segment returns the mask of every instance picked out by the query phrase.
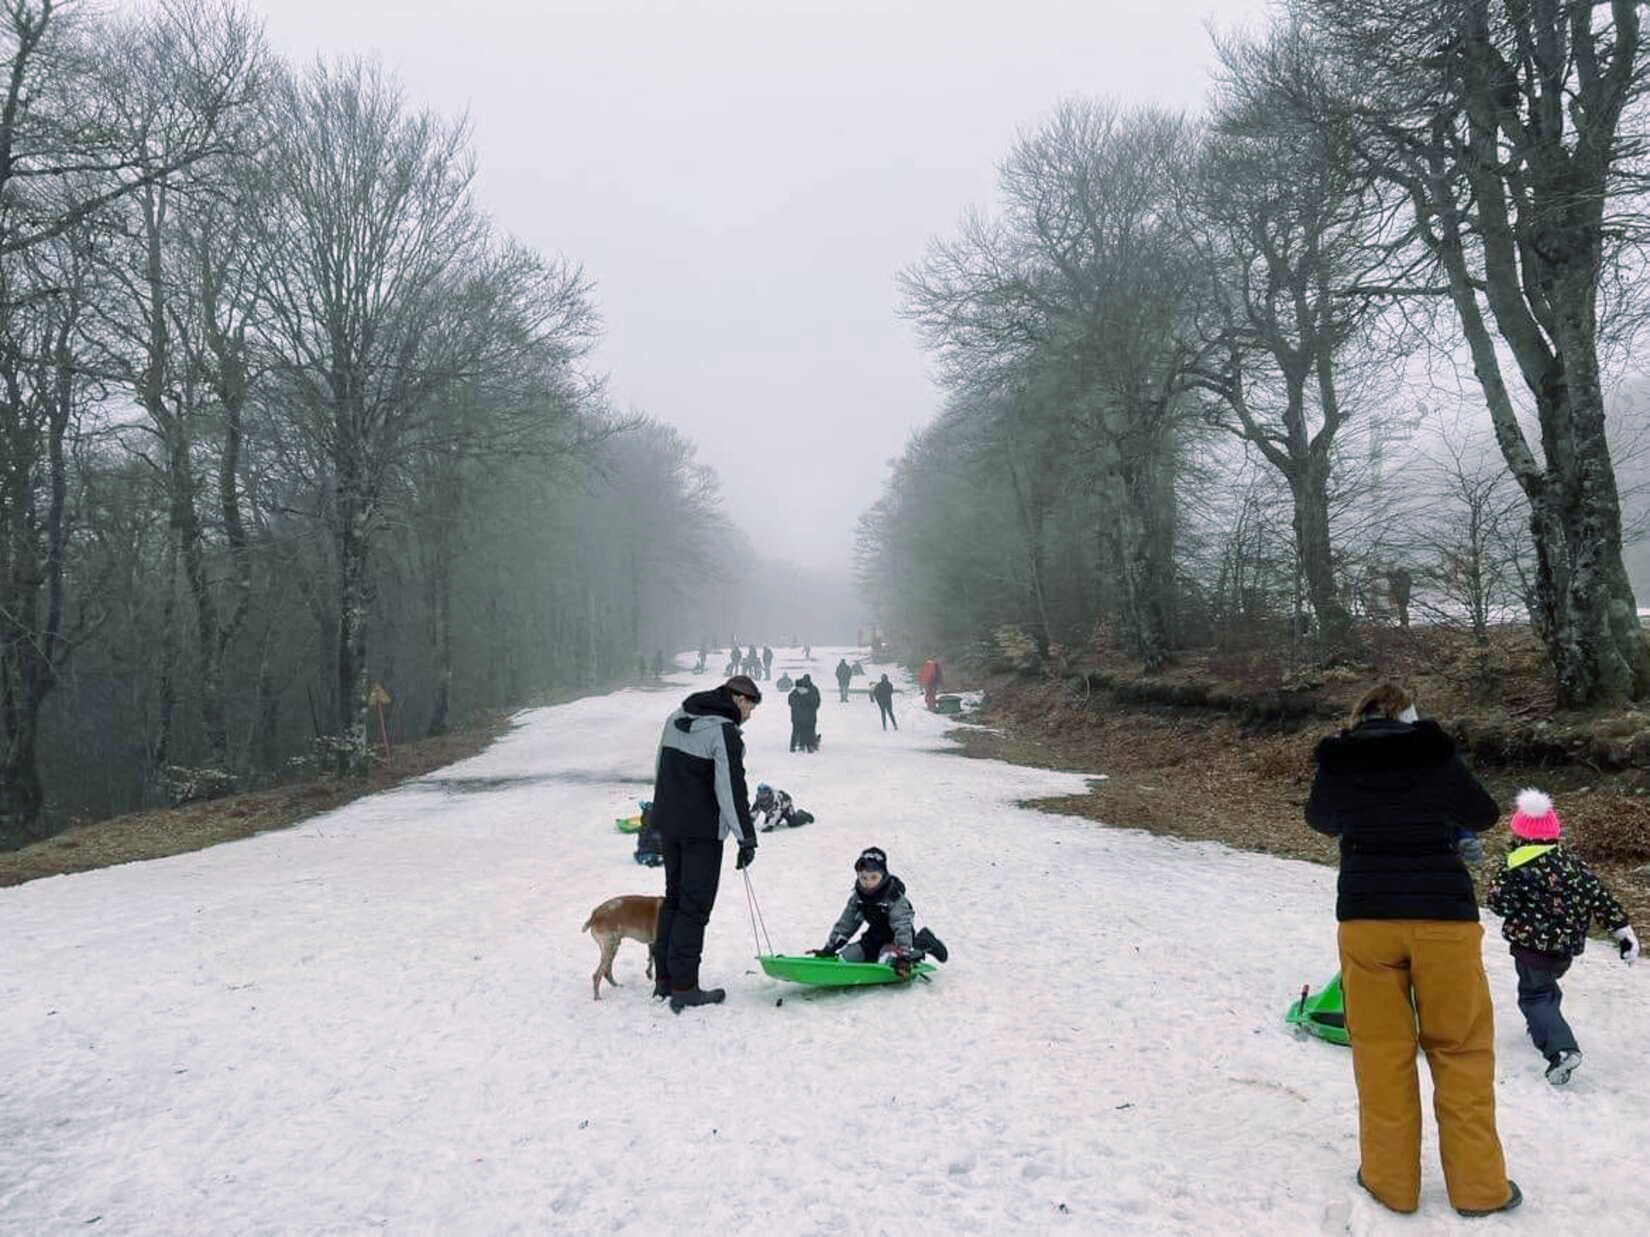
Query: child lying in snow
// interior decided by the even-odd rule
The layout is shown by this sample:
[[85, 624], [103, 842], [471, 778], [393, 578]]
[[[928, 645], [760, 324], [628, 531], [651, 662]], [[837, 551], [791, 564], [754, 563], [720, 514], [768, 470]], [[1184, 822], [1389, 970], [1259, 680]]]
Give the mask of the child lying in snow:
[[777, 827], [800, 827], [812, 822], [815, 818], [812, 814], [797, 808], [789, 795], [781, 790], [776, 790], [765, 783], [760, 783], [751, 805], [753, 815], [760, 819], [759, 831], [768, 832]]

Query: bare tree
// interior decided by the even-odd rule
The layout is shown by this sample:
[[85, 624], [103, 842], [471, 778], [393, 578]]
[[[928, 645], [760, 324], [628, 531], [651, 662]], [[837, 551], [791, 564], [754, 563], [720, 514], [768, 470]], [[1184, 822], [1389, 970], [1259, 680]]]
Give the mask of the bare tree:
[[1367, 337], [1376, 302], [1349, 292], [1386, 266], [1385, 212], [1371, 174], [1355, 161], [1346, 130], [1329, 125], [1301, 126], [1285, 124], [1269, 83], [1310, 78], [1319, 71], [1314, 47], [1286, 26], [1260, 41], [1230, 40], [1220, 48], [1227, 75], [1216, 98], [1196, 180], [1188, 197], [1190, 229], [1198, 236], [1211, 289], [1202, 312], [1201, 360], [1194, 381], [1214, 396], [1209, 412], [1222, 427], [1254, 446], [1287, 483], [1292, 502], [1296, 549], [1324, 653], [1334, 656], [1355, 653], [1359, 642], [1336, 576], [1328, 490], [1336, 437], [1350, 414], [1341, 381], [1350, 350]]
[[[225, 331], [225, 271], [212, 247], [224, 245], [223, 222], [246, 204], [234, 201], [247, 181], [234, 177], [238, 154], [197, 161], [167, 180], [159, 171], [179, 162], [178, 147], [192, 141], [196, 118], [179, 107], [172, 93], [180, 81], [211, 79], [222, 92], [220, 128], [231, 149], [248, 150], [257, 142], [266, 60], [258, 34], [243, 11], [210, 6], [152, 12], [119, 50], [133, 86], [120, 109], [124, 127], [137, 137], [133, 159], [141, 184], [121, 202], [126, 212], [106, 266], [110, 288], [98, 301], [105, 371], [128, 388], [143, 411], [155, 449], [146, 455], [167, 489], [169, 523], [194, 618], [195, 670], [208, 762], [221, 771], [230, 763], [223, 680], [225, 651], [249, 611], [250, 579], [237, 476], [245, 382]], [[206, 443], [222, 444], [216, 520], [202, 515], [201, 455]], [[223, 598], [215, 584], [207, 522], [223, 526], [232, 558], [232, 594]], [[171, 756], [170, 718], [155, 743], [155, 755], [163, 764]], [[181, 640], [169, 627], [162, 638], [175, 650]], [[247, 261], [243, 253], [221, 258], [226, 263]]]
[[72, 516], [68, 508], [69, 447], [85, 395], [82, 340], [90, 294], [91, 261], [109, 212], [130, 195], [160, 184], [229, 147], [228, 120], [241, 107], [243, 81], [203, 62], [172, 78], [165, 103], [177, 140], [158, 158], [141, 129], [131, 123], [144, 76], [113, 49], [141, 43], [166, 17], [115, 26], [52, 0], [12, 0], [0, 9], [0, 45], [5, 53], [0, 80], [0, 339], [0, 431], [6, 499], [0, 502], [0, 543], [6, 547], [0, 589], [0, 845], [16, 845], [34, 830], [44, 801], [34, 757], [40, 711], [68, 649], [63, 571], [65, 543]]
[[[1175, 580], [1176, 480], [1192, 406], [1184, 396], [1185, 351], [1178, 332], [1192, 278], [1174, 212], [1173, 189], [1190, 148], [1182, 119], [1150, 110], [1128, 113], [1101, 102], [1070, 101], [1017, 142], [1001, 168], [1002, 220], [967, 217], [959, 241], [931, 245], [925, 260], [902, 275], [907, 314], [918, 324], [952, 386], [995, 398], [1019, 421], [1036, 408], [1056, 413], [1070, 436], [1067, 458], [1015, 451], [1016, 465], [1037, 462], [1037, 476], [1016, 468], [1023, 525], [1037, 535], [1037, 493], [1056, 480], [1045, 471], [1056, 461], [1072, 480], [1108, 500], [1092, 534], [1116, 576], [1120, 623], [1138, 656], [1149, 666], [1163, 665], [1171, 646]], [[1028, 449], [1034, 440], [1023, 425], [1008, 432]]]
[[285, 120], [270, 155], [279, 204], [270, 221], [270, 323], [266, 332], [284, 397], [302, 418], [315, 479], [323, 485], [335, 561], [337, 725], [354, 763], [365, 760], [369, 687], [367, 626], [373, 593], [371, 553], [395, 470], [441, 394], [466, 375], [474, 354], [457, 355], [446, 309], [481, 256], [487, 228], [470, 197], [473, 163], [467, 125], [408, 108], [399, 87], [375, 65], [358, 60], [330, 66], [321, 62], [283, 83], [280, 104]]
[[[1414, 236], [1431, 262], [1437, 282], [1389, 289], [1447, 295], [1464, 334], [1501, 451], [1530, 504], [1538, 575], [1532, 620], [1553, 661], [1559, 702], [1570, 708], [1650, 695], [1650, 657], [1624, 567], [1619, 496], [1606, 436], [1599, 354], [1601, 288], [1640, 231], [1630, 176], [1644, 147], [1631, 127], [1645, 83], [1640, 5], [1633, 0], [1570, 4], [1472, 0], [1295, 0], [1293, 8], [1330, 55], [1330, 69], [1310, 92], [1295, 92], [1295, 114], [1348, 125], [1363, 160], [1408, 196]], [[1521, 427], [1510, 382], [1521, 382], [1541, 425], [1539, 457]]]

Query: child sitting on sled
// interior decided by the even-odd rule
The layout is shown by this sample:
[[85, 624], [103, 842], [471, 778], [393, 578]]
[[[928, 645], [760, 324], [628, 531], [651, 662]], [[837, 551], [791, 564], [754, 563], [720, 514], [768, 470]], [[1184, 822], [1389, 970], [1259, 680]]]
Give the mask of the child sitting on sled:
[[782, 790], [776, 790], [765, 783], [760, 783], [751, 805], [753, 816], [760, 819], [759, 831], [769, 832], [778, 827], [801, 827], [813, 821], [815, 817], [807, 811], [796, 808], [790, 796]]
[[[942, 963], [949, 957], [946, 947], [927, 927], [913, 934], [914, 909], [905, 894], [904, 882], [888, 872], [886, 854], [880, 848], [870, 847], [863, 851], [855, 863], [856, 883], [842, 914], [835, 923], [824, 948], [808, 951], [816, 957], [837, 957], [850, 962], [884, 962], [902, 976], [908, 975], [913, 965], [929, 954]], [[862, 923], [867, 927], [858, 940], [849, 941]]]
[[1513, 956], [1518, 978], [1518, 1005], [1526, 1020], [1529, 1035], [1548, 1063], [1545, 1076], [1553, 1086], [1566, 1085], [1583, 1058], [1573, 1033], [1560, 1011], [1561, 993], [1558, 982], [1585, 946], [1589, 923], [1596, 921], [1616, 938], [1621, 958], [1629, 964], [1639, 956], [1639, 945], [1625, 911], [1580, 858], [1561, 843], [1562, 826], [1548, 796], [1534, 789], [1520, 791], [1510, 823], [1514, 846], [1506, 856], [1506, 867], [1486, 891], [1485, 906], [1503, 917], [1502, 931]]

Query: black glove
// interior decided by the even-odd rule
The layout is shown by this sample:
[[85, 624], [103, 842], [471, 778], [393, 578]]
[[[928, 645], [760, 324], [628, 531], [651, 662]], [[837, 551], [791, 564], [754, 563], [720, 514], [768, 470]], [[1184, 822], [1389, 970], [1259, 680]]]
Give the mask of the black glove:
[[911, 956], [903, 952], [899, 952], [890, 957], [888, 964], [899, 978], [908, 978], [912, 972], [913, 960]]
[[747, 868], [754, 859], [756, 852], [755, 842], [743, 843], [739, 846], [736, 864], [736, 870]]
[[823, 958], [833, 958], [837, 956], [840, 945], [834, 942], [828, 942], [823, 948], [810, 950], [806, 952], [812, 956]]

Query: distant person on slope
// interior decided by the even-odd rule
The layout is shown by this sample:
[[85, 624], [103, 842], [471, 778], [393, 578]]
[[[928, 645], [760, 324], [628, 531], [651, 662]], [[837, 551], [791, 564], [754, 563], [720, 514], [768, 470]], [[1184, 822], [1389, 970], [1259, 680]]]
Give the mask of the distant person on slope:
[[821, 702], [821, 694], [809, 675], [805, 673], [798, 678], [795, 686], [787, 698], [792, 717], [791, 752], [800, 749], [810, 752], [818, 751], [819, 737], [817, 730], [817, 717]]
[[892, 707], [893, 686], [887, 674], [883, 674], [878, 682], [871, 690], [870, 695], [878, 707], [883, 729], [885, 732], [891, 722], [897, 732], [898, 726]]
[[924, 662], [918, 672], [918, 683], [923, 688], [925, 706], [931, 713], [937, 710], [937, 696], [942, 686], [943, 678], [939, 661], [931, 657]]
[[797, 828], [813, 822], [815, 818], [811, 813], [796, 807], [792, 798], [787, 792], [773, 788], [766, 783], [758, 784], [756, 795], [752, 802], [753, 815], [759, 821], [759, 832], [770, 832], [777, 828]]
[[853, 671], [844, 657], [836, 668], [835, 675], [839, 685], [840, 702], [849, 702], [849, 687]]

